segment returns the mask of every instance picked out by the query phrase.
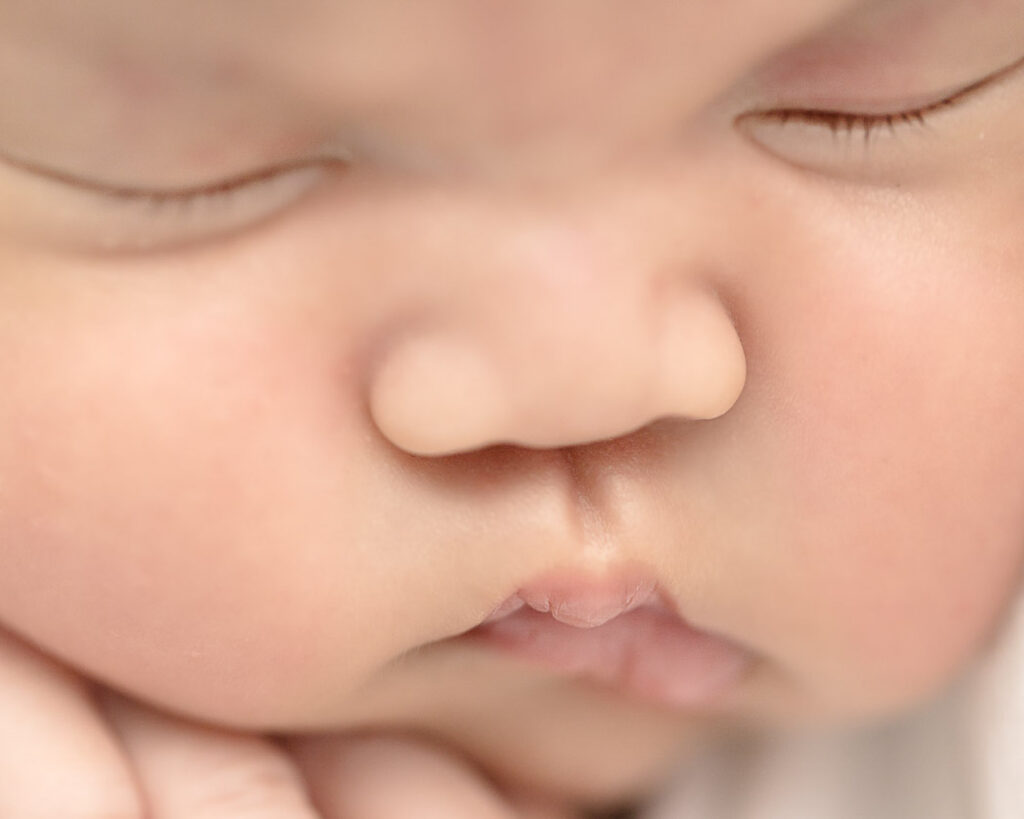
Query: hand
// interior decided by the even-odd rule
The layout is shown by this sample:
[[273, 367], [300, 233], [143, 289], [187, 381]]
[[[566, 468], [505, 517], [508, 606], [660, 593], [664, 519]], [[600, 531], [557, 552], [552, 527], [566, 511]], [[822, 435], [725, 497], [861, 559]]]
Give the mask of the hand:
[[396, 737], [335, 734], [279, 739], [210, 727], [165, 714], [95, 687], [8, 632], [0, 629], [0, 790], [0, 816], [33, 819], [409, 819], [571, 819], [571, 813], [528, 799], [507, 800], [469, 765], [447, 751], [424, 741]]

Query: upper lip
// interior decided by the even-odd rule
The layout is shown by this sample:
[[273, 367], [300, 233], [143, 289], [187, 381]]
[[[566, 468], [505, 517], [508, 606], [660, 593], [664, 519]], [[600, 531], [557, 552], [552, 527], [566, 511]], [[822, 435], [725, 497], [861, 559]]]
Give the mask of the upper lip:
[[549, 573], [529, 581], [496, 606], [484, 622], [492, 622], [525, 607], [549, 614], [559, 622], [579, 628], [594, 628], [640, 606], [651, 606], [671, 610], [653, 577], [649, 573], [638, 570], [620, 570], [597, 575], [566, 571]]

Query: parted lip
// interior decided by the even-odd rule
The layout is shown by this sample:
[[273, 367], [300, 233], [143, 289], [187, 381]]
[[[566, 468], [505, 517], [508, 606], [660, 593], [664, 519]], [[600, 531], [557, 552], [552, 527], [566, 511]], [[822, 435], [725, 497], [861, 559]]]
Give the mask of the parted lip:
[[654, 578], [648, 573], [636, 570], [622, 570], [598, 576], [567, 571], [550, 573], [529, 581], [495, 607], [485, 620], [484, 624], [495, 622], [526, 607], [538, 612], [547, 613], [558, 622], [581, 629], [595, 628], [641, 606], [657, 608], [667, 613], [672, 611]]
[[739, 680], [751, 666], [753, 656], [740, 645], [687, 622], [650, 572], [639, 570], [619, 570], [596, 574], [570, 571], [554, 572], [528, 581], [496, 606], [485, 620], [465, 635], [466, 639], [507, 652], [567, 677], [588, 681], [633, 697], [674, 708], [700, 707], [716, 699]]

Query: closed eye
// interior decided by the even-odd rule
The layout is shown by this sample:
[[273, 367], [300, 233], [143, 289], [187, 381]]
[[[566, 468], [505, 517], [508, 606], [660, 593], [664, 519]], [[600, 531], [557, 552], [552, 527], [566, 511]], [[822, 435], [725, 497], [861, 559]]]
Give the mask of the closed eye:
[[112, 204], [120, 203], [141, 205], [151, 211], [171, 206], [179, 212], [201, 203], [223, 202], [243, 191], [257, 188], [274, 180], [297, 172], [308, 171], [322, 165], [329, 160], [319, 159], [309, 159], [277, 164], [253, 171], [194, 186], [161, 188], [115, 184], [87, 178], [71, 173], [4, 155], [5, 163], [36, 176], [109, 199]]
[[2, 189], [14, 190], [23, 205], [6, 217], [27, 237], [33, 237], [50, 245], [62, 245], [83, 251], [126, 252], [170, 249], [233, 234], [269, 223], [274, 216], [283, 215], [333, 177], [333, 169], [346, 170], [350, 165], [341, 152], [332, 151], [330, 156], [282, 162], [202, 184], [177, 187], [152, 187], [108, 182], [0, 154], [0, 165], [10, 170], [0, 175]]
[[902, 127], [925, 126], [932, 115], [955, 106], [977, 92], [1000, 81], [1024, 65], [1024, 60], [1018, 60], [1012, 64], [980, 79], [934, 102], [918, 107], [881, 113], [790, 107], [748, 112], [737, 117], [737, 122], [756, 117], [760, 121], [784, 125], [791, 122], [828, 127], [833, 133], [850, 135], [861, 132], [866, 143], [877, 130], [884, 129], [893, 132]]

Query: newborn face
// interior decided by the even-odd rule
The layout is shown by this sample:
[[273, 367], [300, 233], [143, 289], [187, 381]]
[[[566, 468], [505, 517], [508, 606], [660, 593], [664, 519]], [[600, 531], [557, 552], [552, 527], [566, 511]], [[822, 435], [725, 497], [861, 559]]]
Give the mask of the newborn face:
[[[127, 0], [61, 7], [18, 0], [0, 8], [0, 155], [0, 621], [88, 675], [150, 703], [218, 723], [268, 731], [390, 726], [434, 733], [513, 780], [603, 799], [638, 788], [691, 729], [719, 721], [842, 720], [889, 713], [933, 695], [985, 648], [1016, 585], [1024, 535], [1024, 236], [1019, 227], [1024, 191], [1024, 13], [1020, 0], [968, 4], [946, 0], [794, 0], [713, 4], [443, 0], [322, 2], [157, 3], [142, 17]], [[683, 707], [533, 663], [465, 635], [517, 592], [555, 576], [574, 590], [636, 577], [688, 623], [742, 651], [742, 672]]]

